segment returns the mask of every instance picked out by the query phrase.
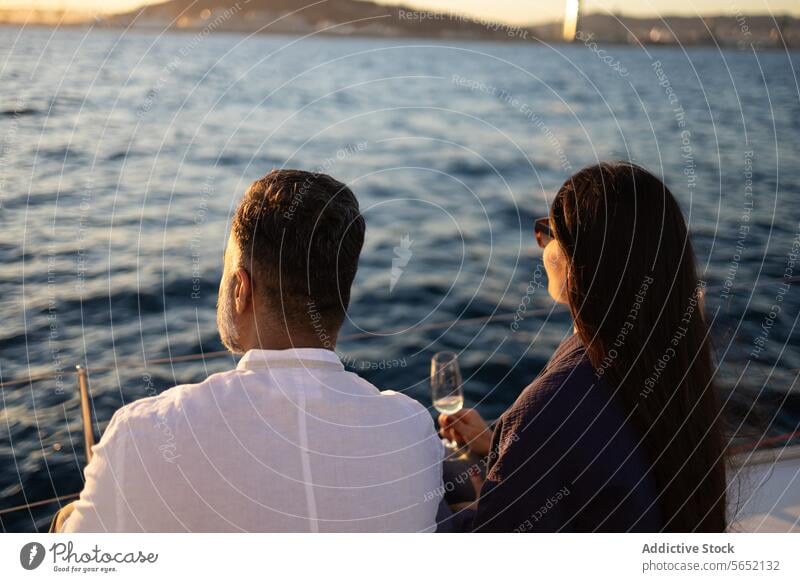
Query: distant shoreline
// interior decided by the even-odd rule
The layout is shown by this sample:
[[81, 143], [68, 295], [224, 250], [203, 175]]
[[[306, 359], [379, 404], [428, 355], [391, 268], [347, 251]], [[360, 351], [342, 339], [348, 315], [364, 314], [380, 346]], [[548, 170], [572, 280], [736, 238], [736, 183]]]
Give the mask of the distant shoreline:
[[[527, 39], [504, 39], [477, 37], [456, 37], [425, 35], [388, 35], [366, 32], [341, 34], [318, 31], [316, 33], [255, 31], [220, 29], [208, 34], [208, 36], [261, 36], [284, 37], [296, 39], [302, 37], [312, 38], [319, 37], [330, 39], [401, 40], [430, 41], [440, 43], [472, 43], [506, 45], [517, 44], [527, 46], [551, 46], [566, 47], [583, 45], [581, 41], [568, 42], [558, 39], [543, 39], [532, 35]], [[19, 29], [25, 28], [112, 31], [121, 31], [155, 35], [163, 33], [189, 35], [203, 32], [203, 27], [170, 27], [165, 30], [153, 27], [140, 26], [128, 27], [112, 25], [97, 25], [85, 22], [79, 23], [51, 24], [42, 22], [26, 23], [6, 22], [0, 21], [0, 27]], [[679, 49], [683, 50], [704, 49], [714, 49], [741, 52], [755, 49], [759, 52], [784, 52], [791, 53], [800, 52], [800, 46], [780, 45], [744, 45], [705, 43], [691, 43], [687, 44], [671, 43], [638, 43], [599, 39], [597, 45], [613, 47], [646, 47], [650, 49]]]
[[[208, 35], [219, 33], [298, 36], [398, 39], [427, 39], [442, 42], [481, 42], [568, 45], [563, 36], [563, 22], [559, 20], [539, 23], [514, 24], [455, 13], [411, 8], [401, 4], [379, 4], [369, 0], [330, 0], [299, 6], [292, 0], [262, 0], [206, 2], [191, 2], [187, 0], [167, 0], [122, 13], [98, 14], [62, 10], [0, 9], [0, 23], [9, 26], [31, 26], [53, 28], [100, 28], [162, 32], [171, 31]], [[730, 13], [687, 16], [676, 15], [632, 16], [619, 13], [596, 12], [581, 14], [576, 30], [593, 43], [608, 46], [699, 46], [787, 50], [800, 47], [800, 15], [753, 13], [732, 9]]]

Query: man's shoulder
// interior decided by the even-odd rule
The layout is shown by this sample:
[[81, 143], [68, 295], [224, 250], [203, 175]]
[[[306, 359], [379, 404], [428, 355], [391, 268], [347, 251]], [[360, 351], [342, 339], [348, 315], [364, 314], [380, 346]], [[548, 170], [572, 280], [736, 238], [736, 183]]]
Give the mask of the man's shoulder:
[[394, 406], [412, 415], [417, 416], [421, 419], [430, 419], [427, 409], [421, 403], [405, 394], [391, 389], [380, 391], [380, 395]]
[[[190, 418], [201, 423], [205, 416], [218, 414], [220, 406], [225, 407], [225, 400], [240, 391], [219, 390], [219, 388], [239, 382], [238, 376], [248, 372], [235, 369], [212, 375], [199, 383], [179, 385], [168, 389], [158, 395], [137, 400], [122, 407], [114, 414], [109, 429], [125, 426], [139, 435], [150, 433], [157, 434], [157, 431], [136, 431], [168, 424], [174, 431]], [[401, 392], [381, 389], [354, 373], [346, 372], [348, 382], [359, 385], [358, 394], [375, 396], [361, 400], [361, 413], [378, 420], [391, 423], [408, 428], [414, 425], [416, 434], [436, 432], [431, 415], [427, 409], [416, 400]], [[294, 413], [295, 409], [292, 385], [283, 384], [280, 391], [265, 391], [273, 401], [268, 408], [260, 412], [261, 416], [281, 415], [288, 411]], [[337, 392], [325, 391], [328, 396]], [[295, 388], [303, 390], [302, 383]]]
[[382, 390], [362, 377], [352, 372], [347, 372], [350, 381], [357, 383], [377, 397], [366, 401], [375, 404], [381, 403], [375, 409], [376, 413], [380, 409], [383, 420], [401, 424], [407, 427], [412, 425], [427, 435], [437, 433], [432, 418], [427, 408], [418, 401], [404, 393], [390, 389]]
[[140, 399], [126, 404], [116, 411], [112, 420], [129, 423], [139, 423], [149, 421], [156, 421], [161, 418], [181, 414], [184, 402], [198, 398], [204, 398], [213, 384], [227, 380], [235, 376], [238, 372], [236, 369], [214, 374], [197, 383], [176, 385], [156, 395]]

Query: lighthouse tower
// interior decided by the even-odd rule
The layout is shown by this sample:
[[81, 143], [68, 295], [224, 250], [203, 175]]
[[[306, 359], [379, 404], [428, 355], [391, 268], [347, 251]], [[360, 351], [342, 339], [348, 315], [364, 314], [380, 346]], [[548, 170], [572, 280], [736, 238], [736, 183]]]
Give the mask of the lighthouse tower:
[[563, 41], [570, 42], [574, 41], [579, 24], [581, 9], [581, 0], [566, 0], [564, 21], [563, 26]]

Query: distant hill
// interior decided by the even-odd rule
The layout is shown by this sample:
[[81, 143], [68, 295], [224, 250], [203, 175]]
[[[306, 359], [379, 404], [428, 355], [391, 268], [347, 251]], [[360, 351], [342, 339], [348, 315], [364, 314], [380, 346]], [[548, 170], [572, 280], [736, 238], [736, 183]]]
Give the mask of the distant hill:
[[[561, 33], [561, 21], [521, 27], [491, 22], [482, 22], [458, 15], [417, 10], [400, 5], [382, 5], [367, 1], [351, 0], [331, 0], [306, 6], [295, 0], [252, 0], [248, 3], [232, 0], [173, 0], [110, 18], [104, 23], [116, 26], [151, 27], [161, 29], [165, 27], [273, 33], [308, 33], [317, 31], [324, 34], [479, 39], [490, 40], [559, 41]], [[597, 13], [584, 15], [578, 28], [601, 42], [617, 43], [672, 44], [679, 42], [684, 45], [713, 44], [731, 45], [752, 43], [761, 46], [800, 46], [800, 22], [793, 17], [757, 15], [692, 17], [637, 18], [612, 14]]]
[[367, 1], [347, 0], [330, 0], [306, 5], [296, 0], [252, 0], [246, 3], [241, 0], [172, 0], [159, 4], [151, 5], [126, 13], [107, 17], [102, 21], [102, 25], [163, 29], [167, 27], [182, 29], [200, 29], [276, 33], [303, 33], [318, 32], [334, 35], [365, 35], [462, 38], [503, 40], [515, 33], [527, 33], [524, 29], [498, 23], [483, 23], [459, 15], [421, 11], [399, 5], [382, 5]]
[[[416, 10], [402, 5], [384, 5], [364, 0], [249, 0], [171, 0], [123, 13], [93, 19], [86, 16], [76, 20], [74, 13], [33, 11], [0, 11], [0, 22], [85, 25], [91, 22], [98, 26], [162, 30], [167, 28], [211, 33], [217, 31], [259, 33], [350, 35], [389, 37], [416, 37], [450, 39], [537, 41], [556, 42], [560, 40], [562, 22], [518, 26], [479, 20], [455, 14]], [[755, 45], [761, 47], [800, 46], [800, 20], [789, 16], [750, 15], [689, 17], [637, 18], [617, 14], [596, 13], [583, 16], [579, 25], [583, 38], [589, 35], [598, 42], [621, 43], [704, 45]]]
[[800, 46], [800, 20], [787, 16], [750, 15], [689, 17], [673, 16], [665, 16], [661, 18], [636, 18], [620, 15], [595, 13], [583, 16], [579, 28], [586, 34], [593, 34], [599, 41], [621, 43], [663, 44], [674, 44], [678, 42], [684, 45], [711, 44], [717, 43], [722, 45], [745, 44], [753, 43], [764, 47], [781, 45], [783, 40], [790, 46]]

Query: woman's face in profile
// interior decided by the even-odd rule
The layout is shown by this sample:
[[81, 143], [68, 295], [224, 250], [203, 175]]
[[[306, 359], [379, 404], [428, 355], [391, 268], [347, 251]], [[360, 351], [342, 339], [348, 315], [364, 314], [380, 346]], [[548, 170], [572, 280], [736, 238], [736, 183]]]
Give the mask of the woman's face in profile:
[[543, 260], [548, 279], [548, 291], [551, 297], [558, 303], [566, 304], [568, 303], [566, 291], [566, 279], [567, 261], [563, 249], [557, 240], [553, 240], [544, 247]]

